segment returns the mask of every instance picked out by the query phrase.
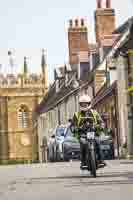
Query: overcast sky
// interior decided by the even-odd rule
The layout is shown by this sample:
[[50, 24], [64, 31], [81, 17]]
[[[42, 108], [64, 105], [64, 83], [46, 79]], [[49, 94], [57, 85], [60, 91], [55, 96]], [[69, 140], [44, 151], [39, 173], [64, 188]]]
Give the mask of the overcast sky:
[[[41, 71], [40, 70], [41, 49], [43, 48], [47, 50], [47, 56], [49, 79], [52, 80], [53, 78], [53, 68], [57, 65], [65, 63], [68, 59], [67, 52], [67, 27], [69, 19], [79, 17], [85, 18], [87, 24], [89, 29], [89, 38], [94, 39], [94, 11], [96, 7], [96, 0], [1, 0], [0, 9], [0, 28], [1, 32], [0, 37], [0, 62], [3, 66], [2, 71], [7, 71], [8, 58], [7, 54], [8, 50], [12, 50], [14, 53], [16, 67], [15, 71], [21, 71], [23, 64], [23, 57], [26, 56], [28, 57], [28, 62], [30, 67], [30, 71], [35, 72]], [[125, 21], [129, 17], [132, 15], [133, 5], [133, 0], [112, 0], [112, 7], [116, 9], [117, 21], [117, 26]]]

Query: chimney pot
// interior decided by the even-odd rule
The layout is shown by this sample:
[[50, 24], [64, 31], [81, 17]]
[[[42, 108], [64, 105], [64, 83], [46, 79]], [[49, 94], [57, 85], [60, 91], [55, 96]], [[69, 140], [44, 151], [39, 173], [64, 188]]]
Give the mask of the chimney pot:
[[85, 19], [81, 19], [81, 26], [84, 26], [85, 25], [84, 20]]
[[102, 8], [102, 0], [97, 0], [97, 8], [100, 9]]
[[79, 26], [79, 22], [77, 18], [75, 21], [75, 26], [78, 27]]
[[69, 21], [69, 26], [72, 27], [73, 25], [73, 20], [71, 18]]
[[111, 0], [106, 0], [106, 8], [111, 8]]

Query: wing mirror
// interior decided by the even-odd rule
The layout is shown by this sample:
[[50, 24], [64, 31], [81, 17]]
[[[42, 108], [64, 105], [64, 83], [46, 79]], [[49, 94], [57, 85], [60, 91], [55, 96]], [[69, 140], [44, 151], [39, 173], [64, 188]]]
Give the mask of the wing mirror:
[[113, 137], [113, 130], [112, 129], [108, 129], [107, 131], [107, 135]]
[[51, 138], [55, 138], [55, 134], [54, 133], [51, 137]]
[[68, 122], [72, 123], [72, 119], [70, 119], [72, 118], [68, 119]]

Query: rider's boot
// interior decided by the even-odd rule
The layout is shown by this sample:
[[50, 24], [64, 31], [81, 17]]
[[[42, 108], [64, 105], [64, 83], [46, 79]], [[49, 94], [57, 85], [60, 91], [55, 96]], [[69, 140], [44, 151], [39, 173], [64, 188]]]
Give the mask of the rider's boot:
[[107, 165], [105, 161], [104, 160], [100, 160], [99, 159], [98, 164], [99, 169], [101, 166], [101, 168], [106, 166]]
[[87, 169], [87, 165], [85, 161], [81, 161], [80, 169], [83, 170]]

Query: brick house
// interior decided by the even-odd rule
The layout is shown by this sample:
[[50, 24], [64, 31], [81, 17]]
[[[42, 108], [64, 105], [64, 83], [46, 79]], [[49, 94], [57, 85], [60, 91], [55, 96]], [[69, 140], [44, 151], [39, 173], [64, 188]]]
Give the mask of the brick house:
[[[93, 102], [93, 106], [100, 112], [106, 112], [109, 114], [108, 125], [111, 129], [112, 128], [116, 138], [115, 142], [115, 146], [117, 150], [118, 155], [122, 154], [123, 145], [128, 144], [128, 153], [129, 155], [133, 154], [133, 150], [132, 127], [132, 121], [129, 121], [133, 119], [128, 117], [132, 114], [131, 107], [127, 105], [129, 105], [129, 94], [127, 93], [127, 89], [130, 82], [128, 77], [131, 70], [130, 70], [132, 63], [132, 55], [126, 55], [129, 50], [133, 48], [133, 44], [131, 39], [132, 35], [132, 28], [133, 18], [130, 18], [123, 24], [114, 31], [114, 34], [119, 34], [118, 40], [114, 43], [113, 47], [106, 56], [105, 59], [106, 65], [101, 69], [105, 71], [104, 77], [106, 77], [106, 81], [104, 85], [100, 87], [94, 98]], [[98, 66], [96, 71], [100, 71], [100, 66]]]

